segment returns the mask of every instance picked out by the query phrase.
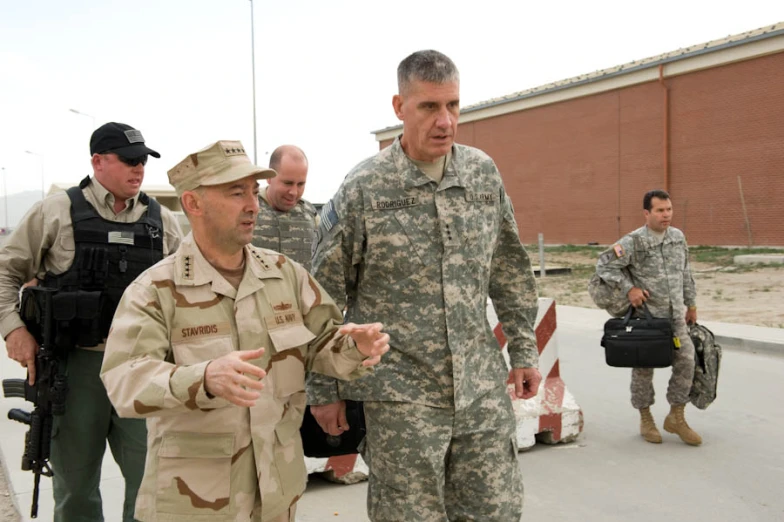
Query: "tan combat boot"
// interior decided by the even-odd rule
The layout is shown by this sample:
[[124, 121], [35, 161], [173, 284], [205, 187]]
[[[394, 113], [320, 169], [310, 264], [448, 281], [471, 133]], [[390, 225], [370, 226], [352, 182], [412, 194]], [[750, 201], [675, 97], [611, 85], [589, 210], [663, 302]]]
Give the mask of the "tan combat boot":
[[662, 443], [662, 437], [656, 426], [649, 407], [639, 409], [641, 416], [640, 433], [646, 441], [653, 443]]
[[690, 428], [685, 419], [684, 414], [685, 404], [671, 405], [671, 410], [665, 419], [664, 424], [664, 428], [667, 432], [676, 434], [686, 443], [690, 445], [700, 445], [702, 442], [700, 435]]

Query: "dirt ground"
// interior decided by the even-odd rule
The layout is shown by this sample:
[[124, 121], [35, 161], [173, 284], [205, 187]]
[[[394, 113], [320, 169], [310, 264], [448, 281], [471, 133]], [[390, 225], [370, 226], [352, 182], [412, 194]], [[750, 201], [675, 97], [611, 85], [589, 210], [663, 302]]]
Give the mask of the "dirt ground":
[[[769, 327], [784, 328], [784, 265], [760, 265], [744, 266], [732, 264], [732, 253], [719, 255], [714, 252], [703, 252], [697, 249], [697, 256], [692, 248], [691, 265], [697, 288], [698, 320], [724, 322]], [[544, 278], [538, 278], [540, 296], [554, 298], [557, 304], [595, 308], [587, 292], [587, 282], [593, 273], [599, 249], [584, 248], [573, 251], [547, 250], [545, 254], [545, 268], [558, 266], [573, 268], [570, 275], [548, 275]], [[529, 249], [533, 263], [538, 266], [538, 249]]]

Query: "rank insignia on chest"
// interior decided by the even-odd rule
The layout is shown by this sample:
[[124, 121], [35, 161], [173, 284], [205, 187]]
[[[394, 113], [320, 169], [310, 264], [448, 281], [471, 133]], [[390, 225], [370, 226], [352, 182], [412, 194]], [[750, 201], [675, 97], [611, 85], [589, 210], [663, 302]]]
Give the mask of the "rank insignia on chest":
[[621, 244], [614, 244], [612, 248], [614, 253], [615, 253], [616, 258], [622, 258], [624, 254], [624, 250]]

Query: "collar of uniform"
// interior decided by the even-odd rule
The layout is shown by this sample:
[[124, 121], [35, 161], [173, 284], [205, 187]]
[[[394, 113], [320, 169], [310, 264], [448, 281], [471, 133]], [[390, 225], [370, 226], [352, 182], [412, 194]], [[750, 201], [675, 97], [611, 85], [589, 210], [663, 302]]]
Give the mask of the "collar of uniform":
[[[91, 181], [87, 188], [87, 190], [91, 191], [96, 200], [102, 203], [114, 211], [114, 204], [116, 200], [115, 196], [99, 182], [95, 176], [91, 176]], [[138, 192], [134, 197], [125, 200], [127, 210], [134, 208], [138, 201], [141, 192]]]
[[194, 240], [192, 231], [183, 240], [175, 254], [176, 263], [175, 276], [175, 285], [198, 286], [210, 283], [220, 275], [204, 257]]
[[246, 252], [246, 259], [247, 265], [252, 274], [259, 280], [274, 278], [284, 278], [280, 268], [283, 263], [287, 262], [285, 257], [281, 254], [276, 253], [272, 255], [260, 248], [255, 247], [249, 244], [245, 246]]
[[268, 186], [267, 186], [259, 190], [259, 195], [261, 199], [260, 205], [266, 206], [266, 208], [279, 214], [286, 214], [286, 212], [279, 210], [272, 205], [268, 198], [267, 192]]
[[[405, 188], [411, 188], [425, 185], [433, 181], [433, 180], [421, 171], [405, 153], [400, 142], [400, 137], [398, 137], [389, 148], [389, 153], [394, 164], [396, 172], [404, 173], [404, 184]], [[451, 186], [459, 186], [464, 187], [465, 185], [459, 172], [454, 167], [460, 151], [454, 144], [452, 150], [452, 158], [448, 165], [441, 183], [446, 187]]]
[[462, 173], [455, 168], [456, 162], [456, 156], [461, 153], [461, 149], [453, 145], [451, 153], [447, 158], [448, 163], [442, 180], [439, 186], [439, 190], [445, 190], [455, 186], [464, 188], [467, 186], [462, 177]]
[[[219, 273], [205, 258], [196, 244], [191, 231], [183, 240], [175, 254], [176, 265], [175, 280], [175, 285], [196, 286], [209, 284], [218, 279], [224, 280]], [[285, 262], [285, 258], [281, 255], [277, 258], [266, 253], [262, 250], [247, 244], [246, 248], [246, 266], [255, 277], [251, 278], [259, 281], [270, 278], [284, 278], [279, 267], [281, 262]]]
[[267, 193], [268, 185], [259, 190], [259, 196], [263, 201], [267, 203], [268, 206], [272, 207], [267, 196]]
[[[671, 226], [668, 226], [664, 233], [662, 240], [662, 244], [666, 241], [672, 241], [673, 235], [671, 232]], [[647, 224], [642, 228], [644, 228], [646, 237], [652, 240], [656, 240], [656, 237], [650, 229]]]
[[[268, 186], [260, 189], [259, 194], [260, 197], [267, 206], [267, 207], [279, 213], [284, 214], [287, 212], [280, 211], [274, 208], [270, 202], [268, 198], [267, 192]], [[307, 208], [308, 206], [312, 206], [312, 204], [303, 198], [300, 198], [297, 202], [295, 207], [302, 207]], [[312, 212], [316, 213], [315, 207]]]

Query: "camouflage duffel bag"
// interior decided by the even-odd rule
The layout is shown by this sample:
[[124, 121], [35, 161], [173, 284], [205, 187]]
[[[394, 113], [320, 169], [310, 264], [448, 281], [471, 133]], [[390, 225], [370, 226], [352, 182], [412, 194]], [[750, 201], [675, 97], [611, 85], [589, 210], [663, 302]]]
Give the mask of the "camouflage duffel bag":
[[716, 399], [718, 377], [722, 353], [721, 347], [715, 341], [714, 335], [707, 327], [695, 323], [689, 326], [689, 334], [695, 348], [695, 364], [694, 377], [690, 393], [690, 402], [699, 409], [705, 409]]

